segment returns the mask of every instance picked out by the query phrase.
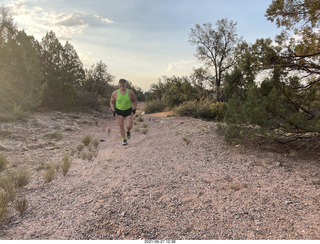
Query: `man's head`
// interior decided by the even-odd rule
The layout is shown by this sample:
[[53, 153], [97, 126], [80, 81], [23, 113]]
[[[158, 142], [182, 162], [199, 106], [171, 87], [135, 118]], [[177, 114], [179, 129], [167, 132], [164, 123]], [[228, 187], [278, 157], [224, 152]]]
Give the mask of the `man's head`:
[[128, 82], [124, 79], [120, 79], [119, 82], [119, 88], [121, 89], [125, 89], [126, 87], [126, 83]]

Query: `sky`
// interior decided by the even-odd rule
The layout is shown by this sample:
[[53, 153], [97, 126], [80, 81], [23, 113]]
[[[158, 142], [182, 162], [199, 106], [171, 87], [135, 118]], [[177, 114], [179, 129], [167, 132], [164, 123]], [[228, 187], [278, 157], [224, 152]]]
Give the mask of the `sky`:
[[72, 44], [86, 68], [101, 61], [107, 65], [109, 73], [115, 77], [115, 85], [120, 78], [124, 78], [146, 91], [150, 89], [150, 85], [159, 81], [162, 76], [189, 76], [194, 70], [202, 65], [195, 56], [196, 47], [188, 41], [190, 30], [197, 24], [212, 23], [213, 25], [219, 20], [223, 18], [237, 22], [237, 35], [250, 43], [254, 43], [256, 39], [269, 37], [273, 38], [281, 32], [274, 23], [266, 20], [265, 13], [272, 0], [127, 0], [0, 0], [0, 5], [7, 8], [12, 16], [19, 30], [24, 29], [28, 35], [33, 35], [39, 42], [45, 34], [52, 30], [63, 45], [67, 40]]

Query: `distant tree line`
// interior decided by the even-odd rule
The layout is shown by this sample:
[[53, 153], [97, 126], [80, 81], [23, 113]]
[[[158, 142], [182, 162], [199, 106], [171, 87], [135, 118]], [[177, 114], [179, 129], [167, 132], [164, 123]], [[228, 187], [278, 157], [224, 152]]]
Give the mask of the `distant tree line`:
[[[18, 30], [14, 23], [13, 19], [5, 8], [1, 6], [0, 11], [0, 116], [7, 118], [18, 116], [22, 112], [43, 108], [64, 111], [69, 111], [85, 107], [97, 109], [101, 106], [107, 106], [112, 91], [117, 88], [110, 83], [115, 79], [107, 70], [107, 65], [101, 61], [86, 69], [83, 65], [75, 49], [68, 41], [63, 46], [60, 42], [53, 31], [47, 32], [40, 43], [32, 36], [28, 35], [23, 31]], [[143, 101], [144, 95], [141, 89], [130, 84], [128, 85], [136, 92], [138, 97]]]
[[151, 90], [147, 97], [147, 110], [156, 111], [169, 106], [182, 115], [220, 120], [224, 123], [225, 137], [230, 142], [244, 140], [252, 137], [269, 138], [285, 143], [290, 142], [299, 142], [304, 148], [308, 147], [312, 149], [320, 147], [319, 139], [320, 135], [320, 36], [319, 28], [320, 24], [320, 13], [318, 1], [307, 1], [273, 0], [266, 12], [266, 17], [271, 21], [276, 23], [278, 27], [282, 27], [284, 31], [273, 40], [269, 38], [256, 40], [252, 45], [237, 37], [236, 27], [237, 23], [224, 19], [217, 21], [215, 27], [210, 23], [198, 25], [191, 29], [189, 39], [190, 43], [196, 46], [196, 57], [203, 62], [204, 66], [193, 71], [190, 77], [183, 77], [163, 78], [151, 86]]

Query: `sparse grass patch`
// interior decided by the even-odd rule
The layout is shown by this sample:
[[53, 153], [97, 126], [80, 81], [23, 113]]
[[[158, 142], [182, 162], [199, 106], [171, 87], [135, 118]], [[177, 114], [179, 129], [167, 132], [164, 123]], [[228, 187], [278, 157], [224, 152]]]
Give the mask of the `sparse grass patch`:
[[28, 208], [28, 202], [26, 198], [18, 198], [16, 201], [14, 206], [15, 208], [20, 214], [21, 216]]
[[87, 154], [87, 158], [89, 161], [93, 159], [94, 156], [92, 152], [90, 152]]
[[4, 203], [8, 203], [14, 200], [15, 196], [15, 183], [14, 178], [12, 174], [5, 174], [7, 175], [2, 175], [0, 178], [0, 201]]
[[147, 134], [148, 133], [148, 129], [144, 128], [142, 131], [143, 134]]
[[14, 174], [13, 176], [14, 178], [14, 182], [16, 187], [21, 187], [25, 186], [29, 183], [31, 175], [29, 170], [28, 169], [24, 167], [20, 167]]
[[144, 118], [143, 117], [139, 117], [138, 121], [140, 122], [144, 122]]
[[2, 221], [6, 218], [7, 214], [7, 204], [8, 206], [7, 202], [3, 201], [3, 194], [4, 193], [0, 192], [0, 221]]
[[[87, 135], [82, 138], [82, 143], [84, 144], [79, 144], [77, 147], [77, 148], [79, 152], [78, 157], [84, 160], [86, 159], [91, 160], [96, 157], [98, 156], [97, 149], [99, 145], [99, 140], [95, 138], [91, 138], [93, 137], [91, 135]], [[111, 131], [109, 127], [108, 132], [110, 132]], [[87, 148], [84, 150], [85, 146]]]
[[187, 145], [189, 145], [191, 141], [189, 137], [185, 136], [184, 138], [183, 136], [183, 141], [185, 141]]
[[84, 146], [83, 144], [78, 144], [77, 148], [78, 152], [81, 152], [83, 150]]
[[43, 162], [39, 163], [35, 168], [36, 171], [38, 172], [38, 171], [47, 169], [49, 167], [48, 164], [49, 163]]
[[99, 143], [98, 139], [94, 139], [92, 142], [93, 145], [96, 150], [97, 148], [99, 144]]
[[54, 168], [52, 164], [51, 166], [47, 168], [46, 172], [44, 174], [44, 179], [45, 183], [49, 183], [54, 179], [55, 175], [55, 166]]
[[86, 151], [82, 151], [79, 156], [80, 156], [81, 159], [84, 160], [87, 158], [87, 152]]
[[63, 135], [59, 132], [55, 132], [47, 134], [46, 133], [46, 137], [49, 139], [50, 139], [54, 140], [59, 141], [63, 139]]
[[1, 154], [0, 155], [0, 172], [5, 169], [7, 165], [7, 161], [6, 157]]
[[146, 124], [145, 122], [143, 125], [143, 128], [147, 128], [148, 126], [147, 122]]
[[87, 135], [82, 138], [82, 143], [86, 146], [88, 146], [91, 142], [92, 139], [90, 135]]
[[64, 177], [68, 172], [70, 168], [72, 163], [68, 156], [69, 155], [64, 155], [62, 164], [61, 165], [62, 173]]

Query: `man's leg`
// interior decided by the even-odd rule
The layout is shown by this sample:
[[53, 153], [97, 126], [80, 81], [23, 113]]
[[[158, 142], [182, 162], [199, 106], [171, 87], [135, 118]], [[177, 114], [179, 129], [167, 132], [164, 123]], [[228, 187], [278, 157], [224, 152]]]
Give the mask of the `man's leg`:
[[130, 129], [131, 130], [133, 126], [133, 120], [132, 115], [130, 115], [126, 117], [126, 125], [127, 129], [126, 134], [127, 132], [127, 138], [130, 139], [131, 137]]
[[126, 138], [124, 126], [124, 117], [120, 115], [116, 115], [117, 125], [118, 123], [120, 133], [123, 139], [125, 139]]
[[127, 131], [130, 131], [132, 129], [133, 125], [133, 117], [134, 116], [130, 115], [126, 117], [127, 121], [126, 120], [127, 126]]

